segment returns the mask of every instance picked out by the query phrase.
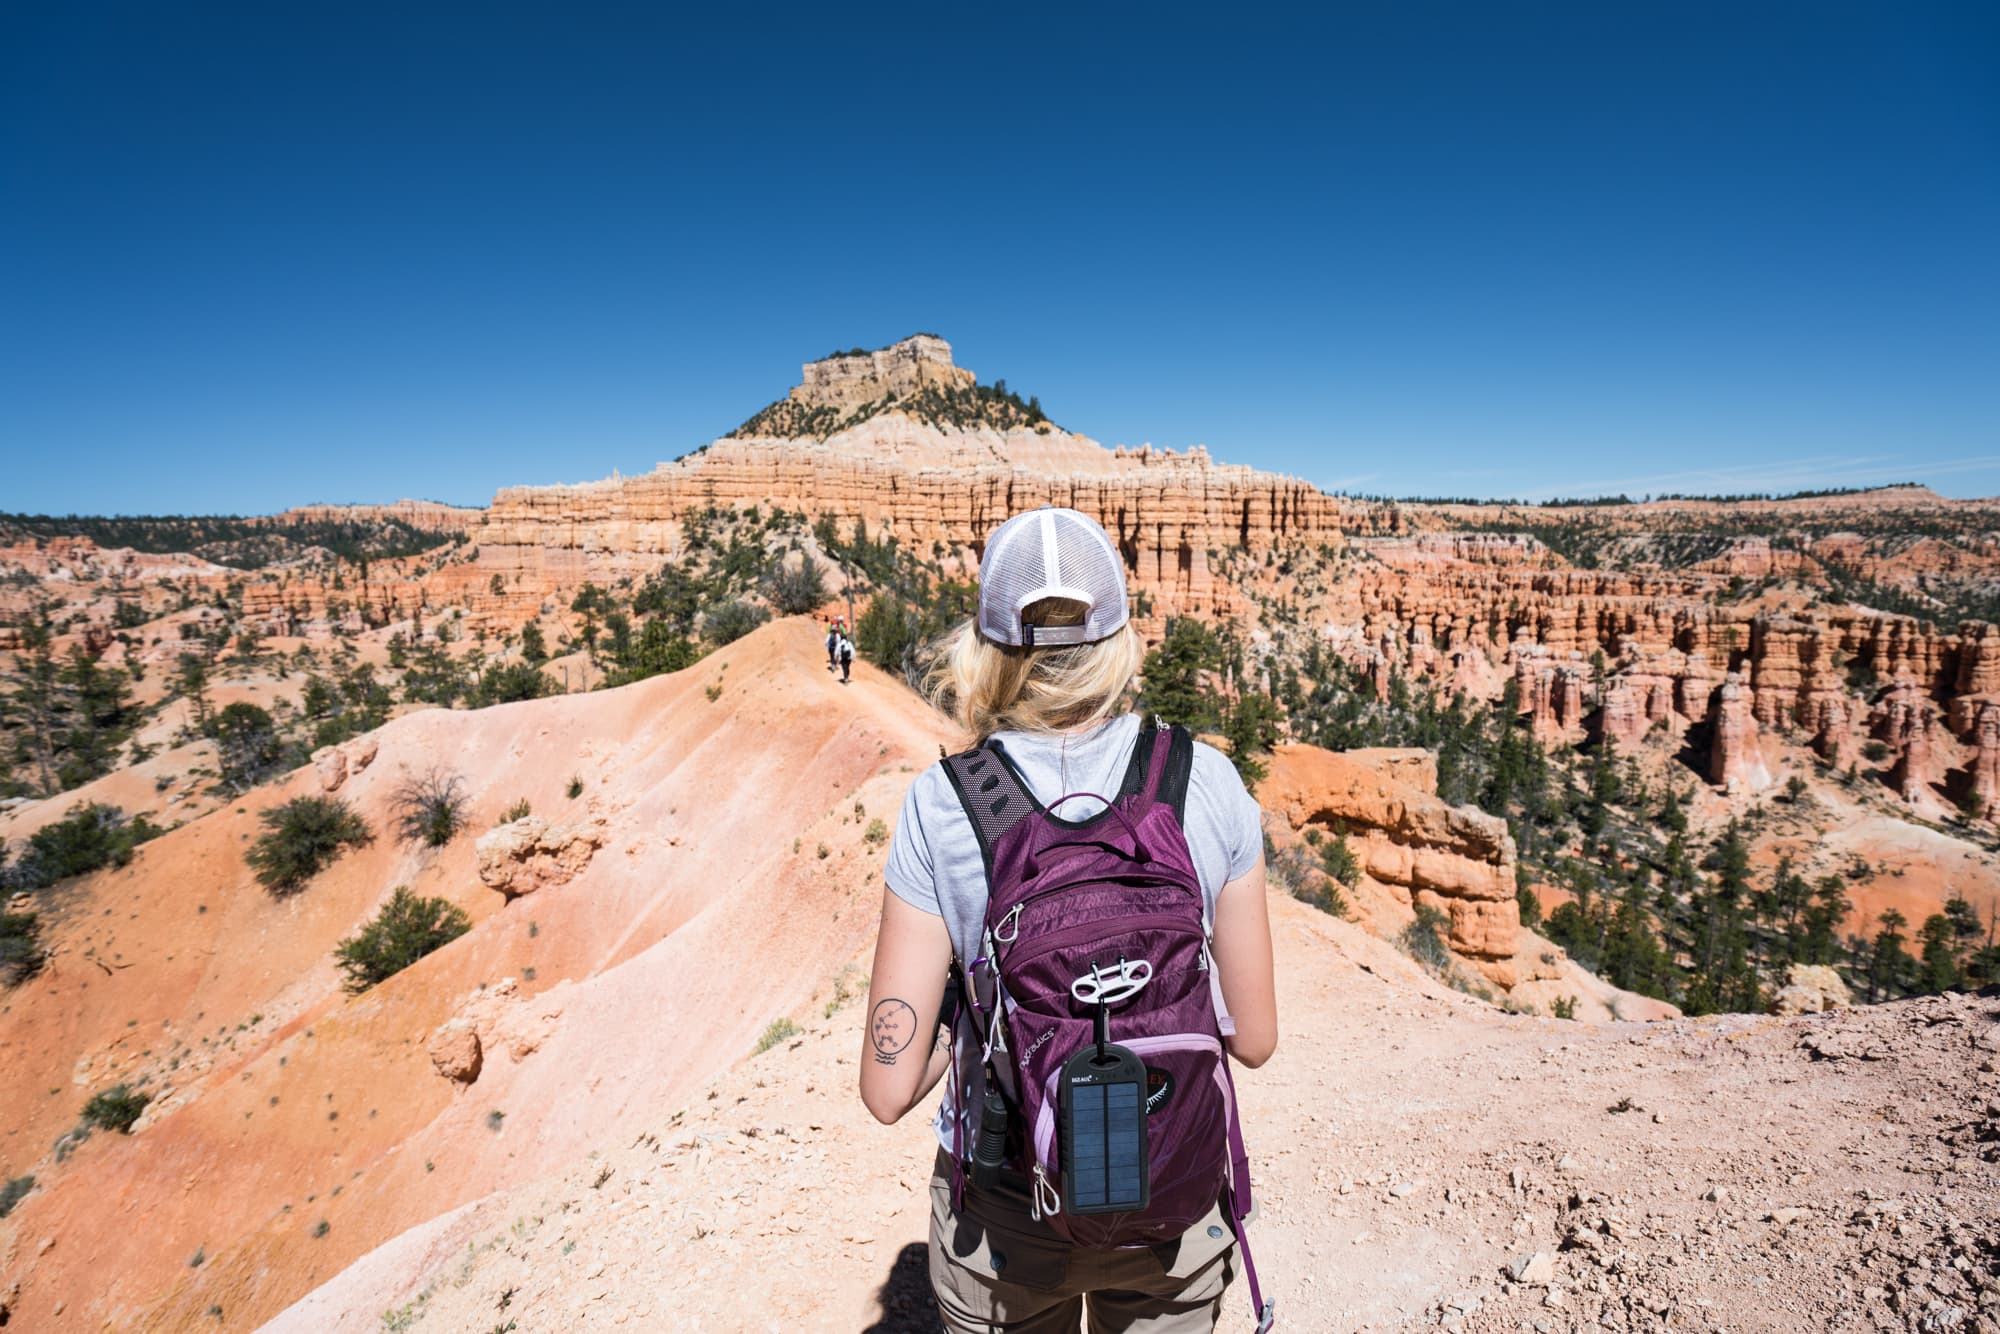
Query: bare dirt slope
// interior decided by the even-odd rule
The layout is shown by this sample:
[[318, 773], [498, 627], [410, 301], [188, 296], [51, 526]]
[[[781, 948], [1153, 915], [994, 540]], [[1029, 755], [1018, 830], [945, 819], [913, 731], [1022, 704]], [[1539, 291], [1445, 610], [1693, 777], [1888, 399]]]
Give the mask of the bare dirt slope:
[[[776, 623], [680, 672], [621, 690], [464, 712], [425, 709], [375, 732], [376, 759], [338, 788], [377, 832], [289, 899], [275, 899], [256, 884], [242, 859], [263, 810], [321, 787], [311, 767], [143, 846], [132, 864], [68, 886], [52, 919], [53, 963], [0, 1002], [0, 1176], [34, 1175], [37, 1186], [0, 1225], [0, 1319], [14, 1328], [250, 1329], [385, 1240], [466, 1202], [577, 1159], [749, 1052], [766, 1023], [801, 1007], [866, 940], [874, 919], [882, 844], [867, 837], [871, 820], [889, 820], [912, 771], [935, 755], [941, 724], [902, 686], [861, 667], [848, 688], [826, 673], [816, 630], [803, 620]], [[332, 952], [401, 884], [460, 903], [476, 922], [472, 932], [358, 998], [344, 994]], [[592, 856], [580, 869], [510, 902], [481, 880], [474, 844], [521, 799]], [[435, 852], [396, 841], [391, 796], [404, 779], [435, 764], [463, 775], [470, 797], [467, 830]], [[121, 1081], [156, 1097], [131, 1136], [98, 1133], [61, 1160], [51, 1148], [93, 1093]], [[433, 1032], [455, 1018], [474, 1026], [486, 1046], [478, 1081], [462, 1086], [436, 1072], [429, 1051]]]
[[[2000, 997], [1939, 999], [1789, 1021], [1745, 1016], [1598, 1027], [1504, 1014], [1432, 983], [1381, 941], [1293, 901], [1274, 898], [1285, 1036], [1274, 1061], [1241, 1081], [1263, 1211], [1252, 1236], [1287, 1330], [1326, 1331], [1432, 1326], [1471, 1330], [1642, 1329], [1758, 1330], [1999, 1328], [2000, 1262], [1991, 1221], [2000, 1214]], [[934, 1331], [924, 1270], [929, 1131], [915, 1120], [887, 1130], [868, 1119], [853, 1093], [862, 1006], [848, 1003], [789, 1043], [740, 1064], [687, 1098], [662, 1101], [564, 1169], [420, 1227], [375, 1251], [269, 1325], [278, 1334], [391, 1328], [448, 1331], [629, 1329]], [[1226, 1301], [1224, 1330], [1249, 1329], [1240, 1285]]]

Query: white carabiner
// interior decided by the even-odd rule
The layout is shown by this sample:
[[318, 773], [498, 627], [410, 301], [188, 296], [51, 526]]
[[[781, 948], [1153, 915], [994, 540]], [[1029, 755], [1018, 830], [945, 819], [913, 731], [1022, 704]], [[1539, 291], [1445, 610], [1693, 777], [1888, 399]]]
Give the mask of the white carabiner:
[[[1023, 906], [1016, 904], [1001, 920], [993, 930], [991, 938], [1000, 943], [1011, 943], [1017, 938], [1019, 920]], [[1013, 928], [1013, 934], [1007, 934], [1010, 924]]]
[[1073, 997], [1083, 1005], [1116, 1005], [1136, 995], [1152, 979], [1153, 969], [1149, 960], [1128, 961], [1121, 958], [1116, 968], [1108, 971], [1094, 965], [1091, 972], [1074, 980], [1071, 988]]
[[1044, 1217], [1060, 1213], [1061, 1209], [1060, 1195], [1049, 1180], [1043, 1167], [1038, 1163], [1033, 1170], [1033, 1186], [1030, 1217], [1032, 1221], [1041, 1221]]

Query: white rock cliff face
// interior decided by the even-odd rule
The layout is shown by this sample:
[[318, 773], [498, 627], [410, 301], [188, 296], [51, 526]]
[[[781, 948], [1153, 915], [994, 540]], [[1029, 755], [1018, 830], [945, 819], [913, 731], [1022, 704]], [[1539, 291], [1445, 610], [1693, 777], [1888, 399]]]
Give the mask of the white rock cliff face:
[[802, 383], [790, 391], [791, 401], [849, 411], [890, 396], [908, 397], [926, 387], [969, 388], [977, 382], [972, 371], [953, 366], [950, 344], [940, 337], [919, 333], [880, 350], [857, 355], [836, 356], [802, 365]]

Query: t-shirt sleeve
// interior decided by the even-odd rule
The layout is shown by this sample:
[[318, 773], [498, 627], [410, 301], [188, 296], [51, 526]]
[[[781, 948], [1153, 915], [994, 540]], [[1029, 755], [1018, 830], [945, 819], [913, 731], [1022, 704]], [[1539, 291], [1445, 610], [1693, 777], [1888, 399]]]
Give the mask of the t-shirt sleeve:
[[1236, 879], [1252, 870], [1263, 851], [1262, 811], [1227, 757], [1211, 746], [1196, 741], [1189, 787], [1186, 825], [1192, 843], [1197, 836], [1210, 843], [1214, 859], [1223, 869], [1223, 884]]
[[907, 903], [936, 915], [943, 915], [937, 885], [931, 841], [923, 823], [923, 812], [926, 805], [937, 810], [936, 802], [926, 802], [924, 791], [925, 785], [945, 781], [934, 767], [920, 775], [907, 791], [890, 846], [884, 872], [889, 889]]

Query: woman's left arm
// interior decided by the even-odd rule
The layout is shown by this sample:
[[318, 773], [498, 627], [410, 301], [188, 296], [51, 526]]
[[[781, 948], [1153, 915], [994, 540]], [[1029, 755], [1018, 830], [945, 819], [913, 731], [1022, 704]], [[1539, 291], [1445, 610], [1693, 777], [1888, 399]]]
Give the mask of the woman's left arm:
[[894, 1124], [925, 1098], [949, 1067], [951, 1035], [947, 1032], [939, 1043], [932, 1040], [952, 959], [952, 945], [942, 917], [910, 904], [886, 888], [871, 981], [859, 1080], [861, 1097], [870, 1112], [884, 1124]]
[[1279, 1040], [1272, 940], [1266, 890], [1266, 868], [1261, 852], [1250, 870], [1225, 886], [1216, 902], [1212, 947], [1222, 993], [1235, 1025], [1235, 1034], [1225, 1040], [1229, 1053], [1245, 1066], [1256, 1069], [1271, 1057]]

